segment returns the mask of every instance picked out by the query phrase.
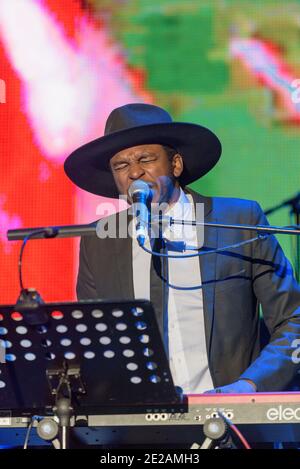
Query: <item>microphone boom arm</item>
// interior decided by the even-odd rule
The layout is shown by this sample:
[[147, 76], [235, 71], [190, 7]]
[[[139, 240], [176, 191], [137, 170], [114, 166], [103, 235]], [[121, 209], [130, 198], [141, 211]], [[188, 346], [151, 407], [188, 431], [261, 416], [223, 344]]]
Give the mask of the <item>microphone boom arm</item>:
[[[26, 228], [10, 230], [7, 231], [7, 237], [8, 241], [22, 240], [32, 233], [31, 240], [38, 239], [59, 238], [69, 238], [83, 236], [93, 236], [96, 232], [97, 222], [90, 224], [69, 225], [32, 228]], [[266, 225], [249, 225], [229, 224], [211, 223], [191, 221], [186, 221], [170, 218], [169, 221], [170, 225], [175, 224], [210, 227], [215, 228], [254, 231], [263, 235], [266, 234], [277, 234], [300, 235], [300, 226], [286, 227], [282, 227]], [[159, 221], [166, 221], [164, 218]]]

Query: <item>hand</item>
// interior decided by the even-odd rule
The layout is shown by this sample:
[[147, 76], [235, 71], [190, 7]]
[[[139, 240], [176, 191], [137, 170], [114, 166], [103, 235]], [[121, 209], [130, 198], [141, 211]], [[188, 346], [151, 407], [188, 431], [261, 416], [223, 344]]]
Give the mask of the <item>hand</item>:
[[205, 393], [215, 394], [220, 393], [230, 393], [234, 394], [245, 393], [255, 393], [256, 391], [256, 386], [252, 381], [248, 380], [241, 379], [231, 384], [207, 391]]

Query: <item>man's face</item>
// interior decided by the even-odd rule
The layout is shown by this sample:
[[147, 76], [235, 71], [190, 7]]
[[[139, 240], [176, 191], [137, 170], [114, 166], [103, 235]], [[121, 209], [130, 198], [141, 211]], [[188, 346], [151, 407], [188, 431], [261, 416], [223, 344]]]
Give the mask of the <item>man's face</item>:
[[128, 195], [128, 190], [133, 181], [140, 179], [148, 183], [153, 193], [153, 197], [152, 201], [158, 203], [171, 201], [175, 188], [179, 186], [176, 180], [182, 172], [183, 168], [182, 157], [177, 153], [171, 161], [162, 145], [156, 144], [147, 144], [128, 148], [119, 152], [112, 157], [110, 161], [111, 170], [117, 187], [120, 194], [124, 195]]

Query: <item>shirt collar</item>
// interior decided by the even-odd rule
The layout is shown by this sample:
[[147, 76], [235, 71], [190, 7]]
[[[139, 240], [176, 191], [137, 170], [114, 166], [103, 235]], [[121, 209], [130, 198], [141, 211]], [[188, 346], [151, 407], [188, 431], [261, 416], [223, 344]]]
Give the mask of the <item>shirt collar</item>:
[[170, 207], [170, 208], [166, 213], [167, 216], [169, 216], [173, 218], [177, 218], [187, 220], [191, 220], [193, 211], [192, 210], [192, 198], [190, 195], [185, 193], [181, 187], [180, 190], [180, 194], [178, 199], [176, 203]]

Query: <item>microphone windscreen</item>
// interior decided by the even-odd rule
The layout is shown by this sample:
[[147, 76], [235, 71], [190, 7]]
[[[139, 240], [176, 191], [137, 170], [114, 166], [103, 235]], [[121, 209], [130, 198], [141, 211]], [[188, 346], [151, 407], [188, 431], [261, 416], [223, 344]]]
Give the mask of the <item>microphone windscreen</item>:
[[147, 198], [150, 194], [150, 189], [148, 184], [144, 181], [139, 179], [140, 180], [135, 180], [130, 186], [128, 190], [128, 194], [132, 200], [134, 194], [141, 192], [145, 194], [145, 195]]

